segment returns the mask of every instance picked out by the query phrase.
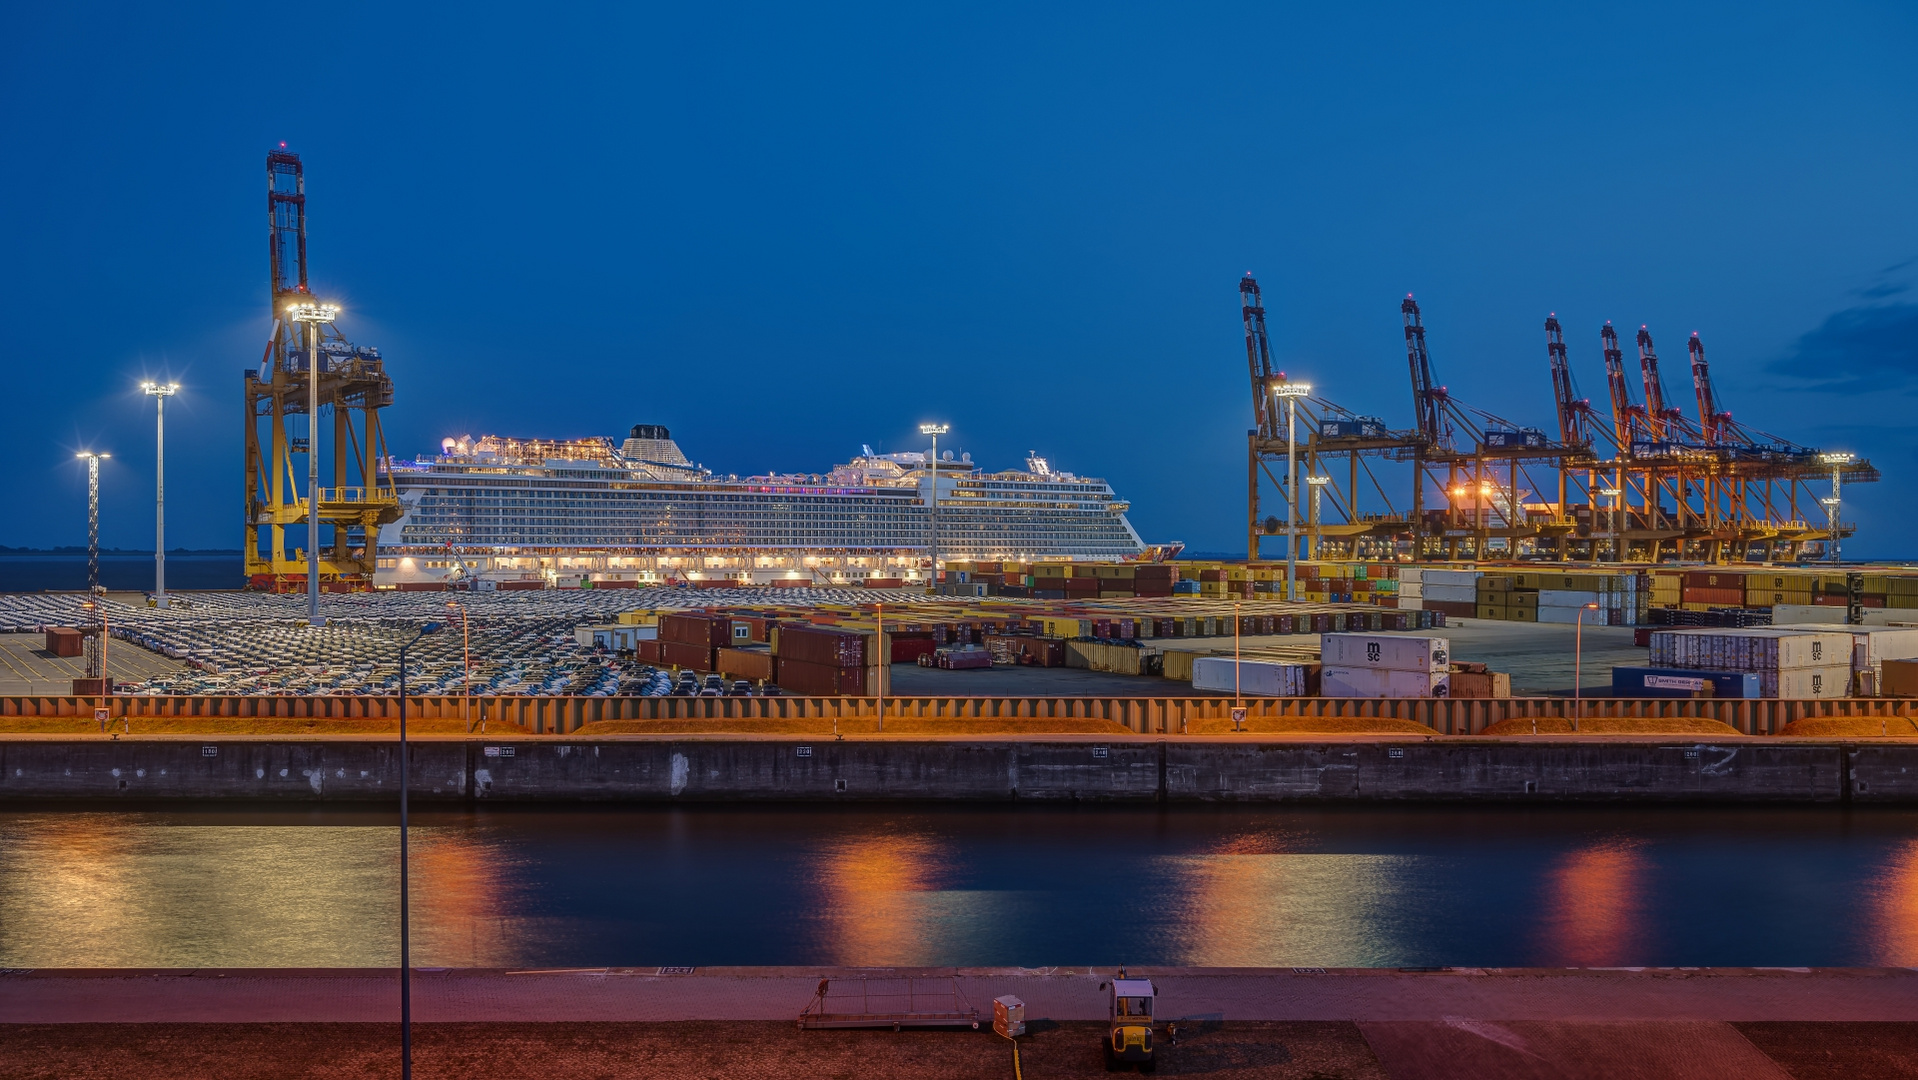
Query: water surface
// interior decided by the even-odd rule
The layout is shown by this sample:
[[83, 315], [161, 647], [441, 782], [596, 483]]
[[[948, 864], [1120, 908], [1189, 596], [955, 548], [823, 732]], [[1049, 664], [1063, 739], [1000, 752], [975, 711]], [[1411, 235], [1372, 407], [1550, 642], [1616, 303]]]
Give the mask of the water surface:
[[[415, 962], [431, 966], [1190, 964], [1276, 966], [1918, 965], [1918, 811], [1742, 808], [1512, 808], [720, 807], [434, 811], [414, 816]], [[0, 966], [375, 966], [397, 956], [397, 840], [392, 817], [366, 810], [129, 810], [118, 808], [31, 807], [0, 811]]]

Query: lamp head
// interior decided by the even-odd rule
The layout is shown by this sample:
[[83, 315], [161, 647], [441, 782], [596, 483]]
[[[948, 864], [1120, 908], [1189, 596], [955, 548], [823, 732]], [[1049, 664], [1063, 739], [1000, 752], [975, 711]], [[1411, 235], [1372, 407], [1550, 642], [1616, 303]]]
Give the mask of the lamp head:
[[1829, 465], [1839, 465], [1848, 464], [1855, 460], [1855, 455], [1847, 452], [1820, 453], [1819, 460], [1823, 463]]
[[304, 301], [292, 301], [286, 308], [286, 316], [293, 321], [313, 323], [330, 323], [336, 319], [340, 310], [339, 305]]
[[170, 396], [177, 392], [180, 384], [170, 382], [161, 384], [150, 381], [145, 381], [140, 384], [144, 393], [150, 396], [163, 397]]
[[1583, 605], [1584, 608], [1590, 610], [1597, 610], [1599, 606], [1596, 602], [1589, 602]]
[[919, 430], [922, 434], [931, 435], [939, 435], [946, 434], [949, 430], [949, 424], [943, 424], [923, 423], [919, 425]]
[[442, 624], [438, 622], [428, 622], [421, 627], [420, 636], [426, 636], [437, 632], [442, 628]]

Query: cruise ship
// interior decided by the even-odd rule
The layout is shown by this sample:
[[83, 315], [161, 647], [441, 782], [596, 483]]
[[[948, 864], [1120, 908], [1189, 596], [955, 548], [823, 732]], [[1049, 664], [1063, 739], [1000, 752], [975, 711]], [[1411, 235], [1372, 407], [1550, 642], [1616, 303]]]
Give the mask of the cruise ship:
[[1149, 551], [1125, 516], [1128, 506], [1105, 481], [1056, 470], [1034, 453], [1021, 469], [986, 472], [965, 455], [942, 454], [935, 470], [927, 452], [874, 454], [868, 446], [847, 463], [820, 474], [719, 475], [687, 458], [664, 426], [640, 424], [620, 444], [608, 437], [556, 440], [469, 436], [443, 439], [440, 454], [384, 464], [404, 513], [379, 531], [375, 587], [439, 583], [538, 583], [560, 587], [716, 583], [822, 585], [924, 585], [932, 573], [934, 478], [936, 473], [939, 560], [1119, 560], [1140, 558]]

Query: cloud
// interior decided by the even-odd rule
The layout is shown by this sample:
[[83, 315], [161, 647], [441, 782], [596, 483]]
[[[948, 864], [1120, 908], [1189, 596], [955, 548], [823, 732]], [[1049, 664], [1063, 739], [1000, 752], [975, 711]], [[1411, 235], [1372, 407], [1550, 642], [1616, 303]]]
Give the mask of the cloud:
[[1899, 294], [1908, 290], [1909, 285], [1902, 283], [1883, 283], [1855, 290], [1855, 294], [1867, 299], [1882, 299]]
[[1901, 303], [1849, 308], [1830, 315], [1821, 326], [1801, 336], [1786, 355], [1768, 366], [1768, 372], [1810, 383], [1810, 389], [1830, 391], [1876, 391], [1918, 389], [1918, 304]]

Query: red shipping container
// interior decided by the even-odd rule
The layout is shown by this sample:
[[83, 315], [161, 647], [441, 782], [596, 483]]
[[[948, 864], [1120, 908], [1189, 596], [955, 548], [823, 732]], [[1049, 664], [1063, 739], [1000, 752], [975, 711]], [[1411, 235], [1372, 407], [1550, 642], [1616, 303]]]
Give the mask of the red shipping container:
[[718, 649], [715, 661], [715, 670], [735, 678], [762, 681], [771, 681], [773, 677], [773, 656], [767, 651], [727, 648]]
[[1727, 571], [1701, 571], [1686, 571], [1683, 576], [1683, 587], [1688, 590], [1693, 588], [1714, 589], [1732, 589], [1742, 594], [1746, 575], [1742, 573]]
[[882, 578], [868, 577], [865, 582], [866, 587], [881, 589], [895, 589], [904, 587], [905, 583], [902, 578]]
[[933, 652], [936, 647], [930, 632], [921, 633], [901, 634], [888, 631], [891, 661], [895, 663], [916, 663], [920, 656]]
[[637, 659], [649, 663], [657, 664], [662, 662], [660, 642], [655, 639], [643, 639], [638, 642], [635, 650]]
[[51, 627], [45, 631], [45, 649], [57, 657], [78, 657], [84, 654], [84, 635], [77, 629], [71, 628]]
[[1687, 584], [1682, 589], [1683, 602], [1735, 607], [1742, 606], [1744, 599], [1744, 590], [1738, 587], [1706, 587]]
[[710, 647], [681, 642], [661, 641], [660, 646], [661, 662], [702, 672], [709, 672], [715, 669], [713, 664], [715, 650]]
[[776, 671], [778, 685], [793, 693], [806, 696], [865, 696], [865, 669], [854, 667], [841, 667], [809, 663], [788, 658], [783, 655], [777, 660]]
[[664, 641], [704, 646], [708, 649], [732, 645], [731, 620], [727, 618], [715, 618], [702, 614], [673, 613], [661, 615], [659, 637]]
[[778, 653], [782, 659], [791, 659], [802, 663], [836, 667], [862, 668], [866, 661], [866, 634], [806, 626], [782, 626], [779, 634]]

